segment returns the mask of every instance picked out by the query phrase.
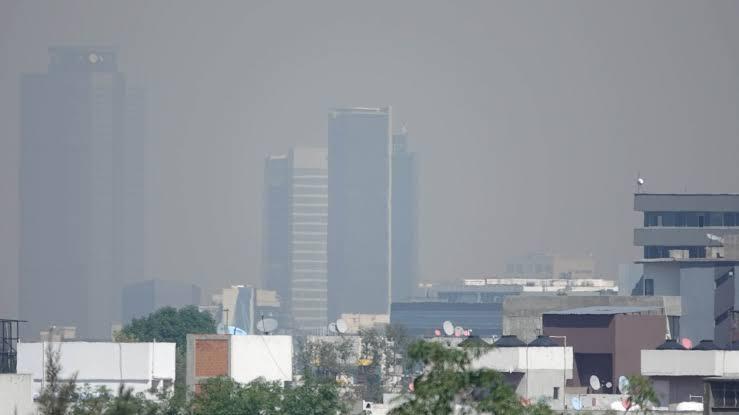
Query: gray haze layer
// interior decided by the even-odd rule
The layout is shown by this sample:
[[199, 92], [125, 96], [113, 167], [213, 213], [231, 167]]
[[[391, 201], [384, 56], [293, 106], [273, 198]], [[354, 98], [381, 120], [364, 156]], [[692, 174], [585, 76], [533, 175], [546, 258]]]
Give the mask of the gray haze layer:
[[637, 170], [647, 178], [647, 191], [739, 192], [739, 3], [714, 1], [540, 2], [343, 2], [156, 2], [36, 1], [2, 0], [0, 8], [0, 315], [15, 315], [18, 241], [19, 83], [21, 73], [46, 71], [49, 45], [110, 44], [119, 46], [119, 67], [132, 83], [144, 83], [149, 90], [151, 238], [147, 276], [191, 281], [209, 289], [236, 282], [259, 281], [262, 168], [264, 156], [297, 145], [326, 145], [328, 108], [342, 106], [393, 106], [397, 130], [404, 121], [420, 165], [420, 258], [422, 279], [449, 280], [465, 275], [501, 272], [506, 256], [534, 250], [595, 255], [602, 272], [613, 276], [617, 263], [632, 259], [632, 228], [638, 221], [631, 200]]

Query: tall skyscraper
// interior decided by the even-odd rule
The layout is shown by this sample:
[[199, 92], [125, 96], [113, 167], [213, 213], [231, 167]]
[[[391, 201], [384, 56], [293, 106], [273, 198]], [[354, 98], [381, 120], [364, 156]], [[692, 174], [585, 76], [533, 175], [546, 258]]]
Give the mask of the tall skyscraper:
[[278, 292], [284, 311], [283, 322], [298, 330], [311, 331], [325, 328], [327, 324], [327, 237], [328, 215], [328, 165], [326, 148], [294, 148], [286, 156], [270, 156], [265, 162], [265, 181], [263, 282], [265, 286]]
[[[120, 312], [119, 291], [114, 291], [124, 274], [140, 268], [141, 255], [132, 254], [132, 244], [143, 252], [143, 209], [143, 177], [137, 169], [143, 169], [143, 132], [141, 105], [129, 107], [126, 100], [126, 82], [123, 74], [117, 70], [116, 50], [105, 47], [51, 47], [48, 73], [23, 75], [21, 89], [21, 171], [20, 176], [21, 208], [20, 316], [30, 322], [31, 334], [51, 325], [77, 326], [81, 337], [109, 337], [113, 318]], [[125, 134], [128, 126], [132, 135]]]
[[389, 312], [391, 273], [391, 108], [350, 108], [330, 110], [328, 121], [329, 198], [328, 255], [329, 318], [336, 318], [342, 313], [384, 314]]
[[405, 127], [401, 133], [393, 135], [392, 176], [392, 288], [392, 301], [405, 301], [412, 296], [414, 286], [417, 282], [418, 264], [418, 197], [417, 182], [418, 178], [415, 154], [408, 151], [408, 136]]

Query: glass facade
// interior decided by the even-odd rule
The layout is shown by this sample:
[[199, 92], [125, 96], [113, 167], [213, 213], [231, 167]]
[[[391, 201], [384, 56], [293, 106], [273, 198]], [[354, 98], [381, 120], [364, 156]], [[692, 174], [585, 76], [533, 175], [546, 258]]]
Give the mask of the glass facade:
[[391, 324], [402, 325], [410, 336], [434, 336], [434, 329], [441, 329], [444, 321], [449, 320], [454, 324], [471, 330], [474, 335], [487, 337], [502, 334], [503, 302], [481, 303], [457, 303], [435, 302], [408, 302], [406, 303], [393, 303], [391, 309]]
[[739, 212], [693, 212], [688, 211], [684, 212], [644, 212], [644, 227], [732, 227], [739, 226]]

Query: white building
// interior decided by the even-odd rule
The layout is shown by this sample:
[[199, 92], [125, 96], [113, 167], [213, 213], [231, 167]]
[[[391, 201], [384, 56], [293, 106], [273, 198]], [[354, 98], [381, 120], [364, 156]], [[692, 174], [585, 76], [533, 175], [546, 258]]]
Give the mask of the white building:
[[[122, 383], [128, 388], [132, 388], [135, 393], [158, 390], [162, 390], [172, 385], [175, 379], [175, 343], [123, 343], [101, 342], [63, 342], [50, 345], [60, 353], [60, 363], [62, 367], [61, 378], [68, 379], [76, 372], [78, 385], [89, 384], [93, 389], [103, 385], [115, 393]], [[30, 373], [32, 377], [34, 396], [38, 394], [45, 383], [44, 374], [44, 363], [47, 357], [49, 343], [18, 343], [18, 373]]]
[[32, 382], [30, 374], [0, 374], [0, 415], [24, 415], [35, 414], [32, 396]]
[[283, 382], [292, 381], [293, 353], [292, 336], [274, 335], [248, 335], [244, 336], [201, 334], [189, 334], [187, 338], [187, 383], [190, 388], [197, 391], [199, 385], [211, 377], [227, 376], [240, 383], [248, 383], [259, 378], [272, 382], [274, 381]]
[[508, 382], [514, 387], [517, 394], [533, 403], [544, 400], [555, 410], [562, 409], [565, 381], [573, 377], [573, 347], [496, 347], [486, 352], [472, 362], [472, 368], [477, 369], [484, 368], [493, 369], [503, 374]]

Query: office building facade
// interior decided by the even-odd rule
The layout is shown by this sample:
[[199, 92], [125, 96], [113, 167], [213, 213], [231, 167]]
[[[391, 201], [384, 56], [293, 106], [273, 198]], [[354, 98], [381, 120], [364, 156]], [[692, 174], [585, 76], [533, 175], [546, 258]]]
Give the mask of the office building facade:
[[[631, 286], [623, 286], [624, 290], [635, 295], [651, 295], [681, 296], [680, 337], [687, 337], [696, 342], [702, 339], [715, 339], [718, 344], [724, 345], [731, 339], [733, 328], [739, 320], [734, 312], [733, 277], [735, 268], [739, 263], [734, 242], [739, 231], [739, 195], [723, 194], [643, 194], [635, 194], [635, 210], [643, 213], [643, 226], [634, 229], [634, 245], [643, 248], [643, 258], [636, 262], [641, 266], [641, 276], [626, 272]], [[728, 294], [732, 300], [725, 298]]]
[[414, 288], [417, 283], [418, 273], [418, 179], [416, 155], [408, 150], [408, 135], [404, 128], [401, 133], [393, 135], [392, 172], [392, 201], [391, 205], [392, 219], [392, 287], [391, 291], [392, 301], [405, 301], [412, 297]]
[[392, 263], [391, 258], [391, 153], [391, 108], [349, 108], [330, 110], [328, 121], [329, 212], [328, 237], [328, 289], [329, 293], [328, 312], [329, 318], [333, 319], [344, 313], [380, 314], [389, 313]]
[[143, 213], [139, 205], [144, 203], [143, 178], [134, 170], [143, 168], [143, 106], [128, 107], [125, 76], [118, 71], [116, 50], [104, 47], [50, 47], [50, 62], [47, 73], [23, 75], [21, 87], [21, 160], [20, 183], [21, 205], [20, 290], [20, 314], [30, 325], [30, 332], [36, 333], [50, 325], [77, 326], [82, 337], [108, 337], [114, 320], [120, 311], [119, 295], [115, 288], [126, 272], [143, 269], [140, 247], [143, 243]]
[[326, 148], [293, 148], [286, 156], [272, 156], [267, 159], [265, 171], [265, 203], [264, 264], [263, 281], [265, 286], [278, 292], [284, 311], [282, 322], [297, 330], [306, 331], [320, 330], [327, 326], [327, 296], [328, 290], [327, 271], [328, 205], [328, 157]]

